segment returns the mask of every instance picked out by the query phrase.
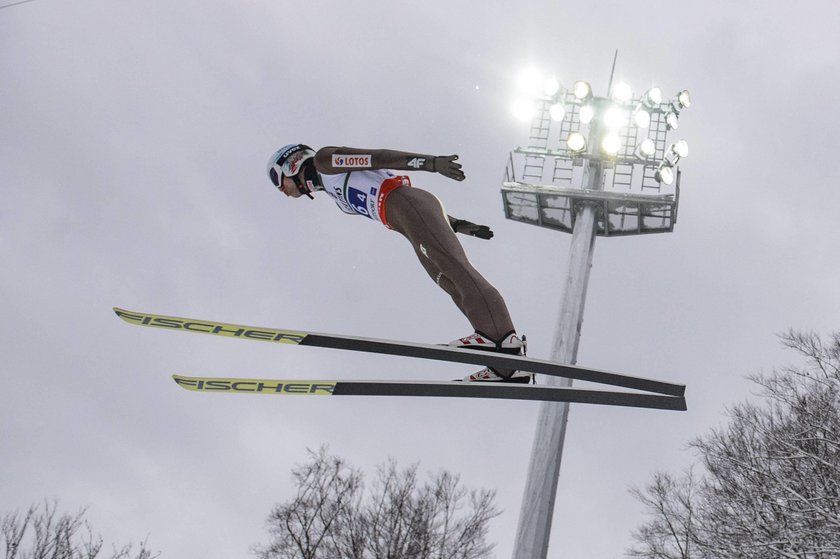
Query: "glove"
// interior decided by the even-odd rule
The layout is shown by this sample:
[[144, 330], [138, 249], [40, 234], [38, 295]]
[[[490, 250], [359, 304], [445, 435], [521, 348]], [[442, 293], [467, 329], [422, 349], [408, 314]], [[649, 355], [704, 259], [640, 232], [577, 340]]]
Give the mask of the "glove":
[[474, 236], [482, 239], [489, 240], [495, 235], [488, 226], [475, 224], [471, 222], [450, 217], [450, 224], [454, 232]]
[[464, 180], [465, 176], [464, 172], [461, 169], [462, 165], [454, 161], [458, 159], [458, 155], [452, 155], [448, 156], [437, 156], [433, 158], [432, 167], [432, 171], [439, 173], [448, 178], [459, 181]]

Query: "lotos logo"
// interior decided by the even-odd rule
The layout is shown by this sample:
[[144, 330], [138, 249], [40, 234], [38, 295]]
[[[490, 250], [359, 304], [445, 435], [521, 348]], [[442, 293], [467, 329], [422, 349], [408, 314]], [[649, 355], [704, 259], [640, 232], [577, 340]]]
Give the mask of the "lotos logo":
[[368, 154], [360, 155], [342, 155], [334, 154], [332, 157], [332, 166], [338, 168], [370, 168], [372, 165], [372, 155]]

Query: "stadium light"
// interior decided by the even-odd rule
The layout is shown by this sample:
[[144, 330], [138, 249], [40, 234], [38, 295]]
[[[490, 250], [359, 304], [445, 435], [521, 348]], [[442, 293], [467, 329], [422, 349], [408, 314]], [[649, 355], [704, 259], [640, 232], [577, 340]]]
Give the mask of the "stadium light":
[[691, 104], [691, 98], [690, 94], [688, 90], [683, 90], [678, 93], [677, 98], [677, 103], [680, 108], [689, 108]]
[[688, 143], [684, 140], [680, 140], [670, 146], [669, 152], [678, 158], [684, 158], [688, 156]]
[[646, 91], [643, 97], [643, 103], [650, 108], [654, 108], [662, 103], [662, 93], [660, 88], [656, 87], [652, 87]]
[[592, 90], [591, 86], [588, 82], [584, 81], [576, 81], [573, 85], [573, 92], [575, 97], [580, 100], [588, 100], [592, 95]]
[[641, 142], [639, 143], [636, 154], [640, 159], [645, 160], [652, 158], [655, 154], [656, 150], [655, 142], [650, 138], [646, 138]]
[[532, 66], [521, 71], [517, 77], [517, 86], [519, 91], [526, 96], [533, 98], [537, 97], [544, 91], [545, 80], [541, 73]]
[[633, 113], [633, 117], [637, 127], [642, 128], [650, 128], [651, 117], [649, 112], [645, 109], [643, 104], [639, 104], [636, 108]]
[[625, 103], [631, 100], [633, 96], [632, 89], [628, 84], [624, 82], [619, 82], [614, 88], [612, 94], [612, 98], [616, 101], [621, 103]]
[[612, 105], [605, 111], [603, 119], [604, 123], [609, 130], [616, 130], [623, 126], [626, 122], [626, 116], [624, 111], [618, 106]]
[[553, 121], [558, 122], [562, 121], [565, 116], [566, 112], [565, 107], [560, 103], [556, 103], [551, 105], [549, 109], [550, 116]]
[[621, 142], [620, 138], [618, 134], [614, 132], [609, 132], [604, 138], [601, 145], [602, 148], [605, 153], [611, 156], [615, 156], [621, 149]]
[[561, 84], [557, 79], [553, 78], [549, 78], [544, 81], [544, 91], [545, 95], [549, 97], [553, 97], [560, 90]]
[[569, 136], [567, 140], [567, 145], [570, 150], [575, 153], [579, 153], [583, 152], [586, 148], [586, 141], [584, 137], [581, 133], [577, 132], [572, 132]]
[[[688, 144], [684, 139], [671, 143], [666, 141], [668, 132], [678, 128], [682, 110], [691, 105], [691, 96], [686, 88], [664, 101], [660, 87], [650, 87], [635, 98], [628, 83], [620, 82], [609, 88], [606, 98], [595, 95], [589, 82], [582, 80], [574, 81], [572, 87], [564, 87], [557, 78], [540, 74], [533, 66], [519, 73], [519, 89], [530, 93], [521, 97], [512, 107], [517, 120], [532, 122], [532, 135], [527, 148], [517, 148], [527, 162], [521, 172], [514, 172], [514, 160], [510, 162], [506, 180], [518, 188], [523, 185], [542, 184], [545, 176], [534, 170], [549, 160], [554, 161], [553, 182], [573, 181], [585, 175], [587, 169], [596, 169], [604, 178], [603, 190], [613, 188], [617, 190], [639, 188], [643, 194], [678, 182], [678, 163], [689, 154]], [[559, 130], [559, 149], [551, 147], [551, 130]], [[675, 221], [674, 214], [665, 219], [663, 229], [671, 229]], [[518, 199], [512, 198], [508, 202], [515, 205]], [[520, 211], [511, 209], [509, 213], [513, 215]], [[641, 168], [641, 173], [634, 171], [637, 165]], [[580, 175], [579, 166], [586, 170]]]
[[655, 174], [655, 179], [659, 182], [668, 185], [672, 185], [674, 178], [674, 170], [671, 162], [666, 159], [661, 162], [658, 167]]

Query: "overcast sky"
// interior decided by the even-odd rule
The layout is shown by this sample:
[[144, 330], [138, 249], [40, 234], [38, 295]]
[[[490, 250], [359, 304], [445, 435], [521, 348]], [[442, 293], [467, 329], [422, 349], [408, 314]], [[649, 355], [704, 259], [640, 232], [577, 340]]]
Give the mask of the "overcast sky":
[[687, 384], [688, 413], [576, 405], [571, 409], [549, 557], [620, 558], [643, 511], [626, 490], [646, 483], [655, 470], [679, 471], [695, 459], [685, 444], [723, 421], [724, 407], [751, 395], [744, 376], [797, 360], [781, 349], [775, 334], [790, 328], [832, 332], [840, 315], [837, 209], [840, 205], [837, 132], [840, 56], [835, 39], [840, 6], [834, 1], [641, 4], [628, 2], [276, 1], [36, 0], [0, 10], [0, 422], [0, 514], [52, 497], [70, 512], [87, 505], [90, 522], [111, 542], [148, 540], [164, 557], [245, 558], [251, 545], [266, 541], [264, 521], [272, 505], [293, 495], [288, 472], [321, 443], [368, 472], [390, 457], [425, 471], [451, 470], [469, 487], [496, 488], [503, 513], [490, 527], [499, 558], [510, 557], [539, 405], [535, 403], [402, 398], [280, 398], [186, 393], [171, 382], [171, 373], [247, 377], [447, 380], [470, 373], [473, 367], [318, 349], [258, 344], [131, 327], [116, 319], [110, 307], [287, 328], [439, 343], [470, 333], [469, 325], [423, 271], [405, 239], [363, 218], [345, 216], [326, 198], [290, 200], [274, 191], [265, 176], [265, 160], [279, 146], [293, 142], [460, 154], [468, 180], [459, 183], [417, 172], [412, 182], [439, 195], [451, 214], [490, 225], [497, 234], [491, 242], [461, 237], [472, 262], [503, 293], [533, 357], [548, 358], [561, 296], [570, 236], [503, 219], [500, 186], [508, 150], [525, 141], [527, 129], [509, 117], [516, 72], [529, 63], [554, 73], [566, 84], [586, 78], [604, 95], [615, 49], [619, 51], [616, 75], [638, 90], [657, 84], [668, 95], [689, 87], [694, 101], [677, 130], [692, 150], [684, 161], [678, 224], [673, 234], [597, 240], [578, 360], [580, 364]]

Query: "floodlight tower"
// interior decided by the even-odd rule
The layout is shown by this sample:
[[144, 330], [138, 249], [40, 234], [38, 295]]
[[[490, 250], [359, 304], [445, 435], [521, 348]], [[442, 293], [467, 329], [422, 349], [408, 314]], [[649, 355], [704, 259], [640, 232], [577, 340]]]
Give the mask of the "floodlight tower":
[[[531, 75], [528, 81], [533, 94], [514, 105], [517, 113], [532, 120], [528, 147], [519, 147], [510, 152], [502, 192], [506, 218], [572, 234], [564, 293], [555, 333], [551, 357], [554, 361], [575, 365], [585, 300], [596, 236], [609, 237], [671, 232], [676, 224], [680, 182], [679, 161], [689, 153], [685, 140], [668, 144], [668, 132], [677, 128], [680, 112], [692, 104], [688, 90], [681, 91], [672, 99], [663, 101], [661, 89], [653, 87], [637, 98], [624, 82], [613, 85], [611, 76], [606, 98], [594, 96], [590, 84], [580, 80], [567, 89], [554, 79], [541, 80]], [[546, 559], [569, 408], [567, 403], [545, 402], [540, 409], [513, 552], [513, 559]], [[573, 380], [550, 377], [545, 382], [555, 386], [571, 386]], [[544, 86], [533, 92], [535, 84]]]

